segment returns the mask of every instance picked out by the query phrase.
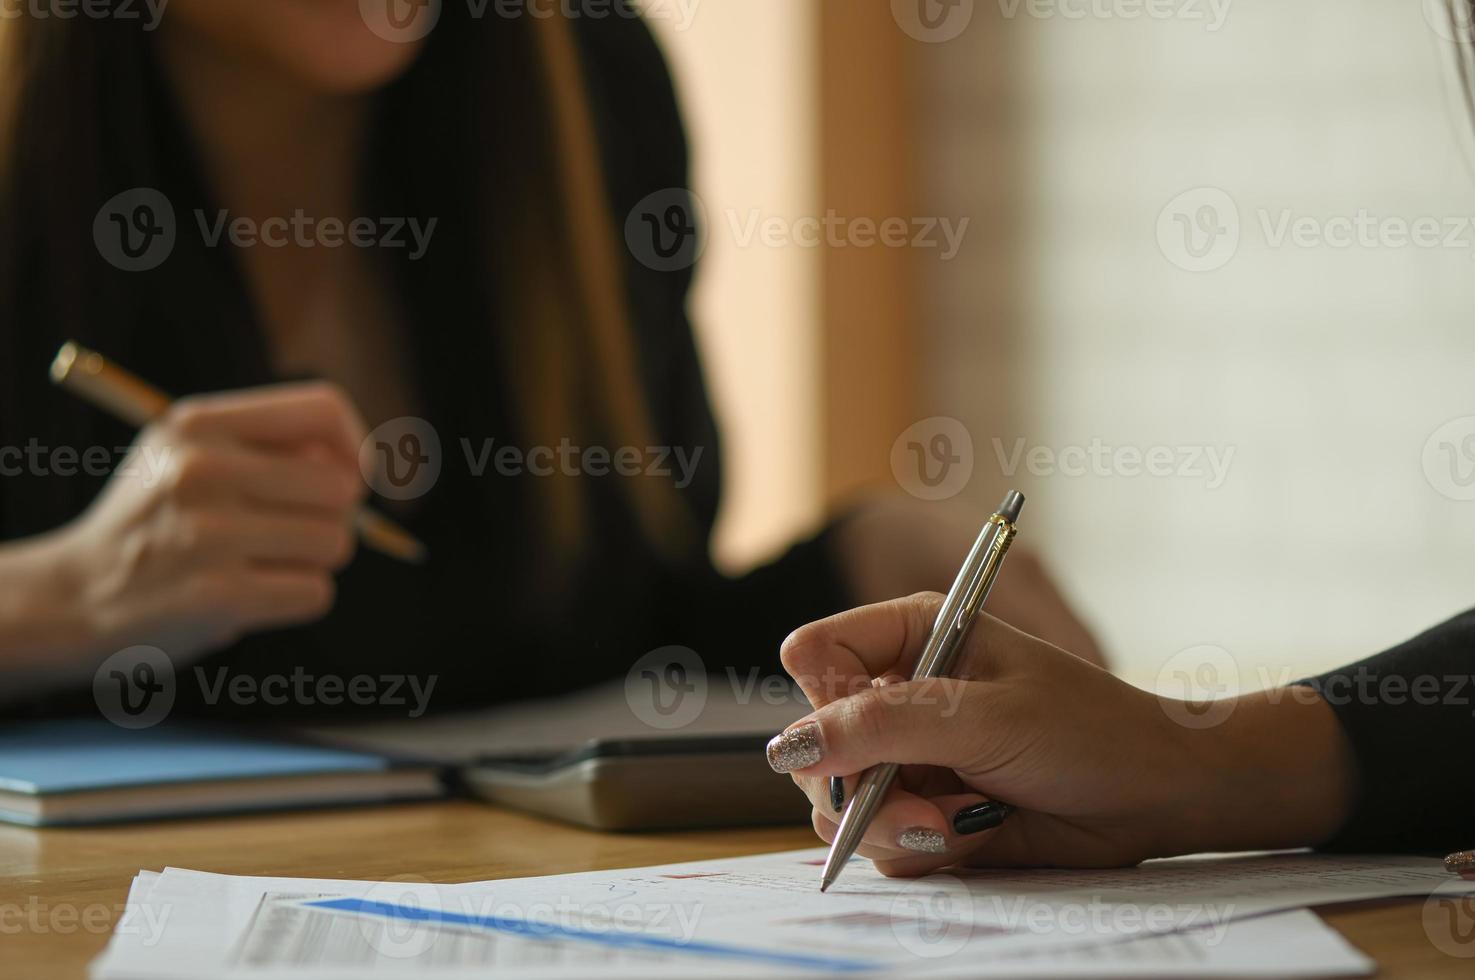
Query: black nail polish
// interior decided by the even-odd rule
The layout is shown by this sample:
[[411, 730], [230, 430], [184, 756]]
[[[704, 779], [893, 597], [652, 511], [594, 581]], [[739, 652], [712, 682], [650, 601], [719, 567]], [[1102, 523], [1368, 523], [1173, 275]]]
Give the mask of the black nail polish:
[[954, 814], [952, 823], [954, 831], [961, 835], [968, 835], [994, 828], [1002, 824], [1013, 810], [1010, 805], [996, 801], [991, 801], [961, 809]]
[[831, 805], [835, 813], [839, 813], [844, 809], [845, 797], [843, 777], [831, 776], [829, 785]]

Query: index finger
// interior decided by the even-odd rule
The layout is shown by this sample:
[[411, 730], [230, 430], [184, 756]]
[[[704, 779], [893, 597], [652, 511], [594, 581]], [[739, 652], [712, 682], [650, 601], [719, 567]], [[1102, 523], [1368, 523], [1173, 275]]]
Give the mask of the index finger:
[[366, 434], [365, 426], [344, 391], [326, 381], [284, 384], [187, 397], [176, 402], [165, 417], [165, 423], [184, 436], [203, 438], [226, 435], [247, 443], [262, 445], [297, 445], [317, 442], [357, 469], [359, 447]]
[[780, 650], [782, 664], [816, 709], [867, 688], [873, 678], [910, 675], [944, 598], [936, 593], [919, 593], [911, 596], [856, 608], [801, 627], [786, 638]]

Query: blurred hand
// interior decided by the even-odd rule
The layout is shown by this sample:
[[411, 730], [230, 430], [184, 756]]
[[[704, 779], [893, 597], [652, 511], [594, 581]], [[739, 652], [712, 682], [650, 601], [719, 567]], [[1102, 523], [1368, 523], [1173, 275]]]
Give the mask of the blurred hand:
[[[827, 776], [845, 776], [847, 800], [865, 769], [885, 761], [903, 764], [899, 779], [871, 825], [861, 850], [886, 874], [924, 874], [949, 864], [1083, 867], [1129, 865], [1150, 857], [1199, 851], [1304, 846], [1329, 838], [1349, 811], [1354, 779], [1351, 752], [1329, 707], [1306, 688], [1241, 697], [1218, 725], [1187, 728], [1188, 706], [1137, 689], [1051, 645], [987, 616], [979, 618], [951, 679], [907, 682], [943, 598], [923, 594], [853, 610], [799, 629], [783, 644], [783, 664], [817, 709], [770, 743], [770, 761], [778, 771], [789, 771], [814, 804], [813, 823], [821, 837], [832, 842], [841, 817], [831, 805]], [[990, 801], [1005, 801], [1015, 809], [992, 829], [960, 834], [954, 815]]]
[[352, 514], [366, 492], [356, 461], [364, 427], [344, 394], [331, 384], [311, 383], [275, 386], [181, 399], [166, 415], [142, 431], [124, 463], [92, 506], [59, 536], [69, 586], [95, 652], [107, 653], [130, 644], [148, 643], [179, 657], [225, 645], [246, 632], [308, 621], [326, 614], [334, 601], [334, 574], [353, 553]]
[[[950, 585], [982, 525], [982, 519], [959, 508], [921, 502], [902, 497], [887, 497], [865, 503], [837, 528], [836, 543], [853, 593], [860, 603], [874, 603], [924, 590], [945, 591]], [[1068, 651], [1093, 664], [1106, 666], [1106, 660], [1097, 642], [1060, 592], [1038, 556], [1026, 546], [1013, 546], [989, 600], [989, 611], [1012, 625]]]

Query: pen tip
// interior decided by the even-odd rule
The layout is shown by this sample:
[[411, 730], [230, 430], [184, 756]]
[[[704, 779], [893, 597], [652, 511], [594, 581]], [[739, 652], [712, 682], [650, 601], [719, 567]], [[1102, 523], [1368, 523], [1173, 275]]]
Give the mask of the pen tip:
[[820, 889], [821, 893], [825, 893], [832, 882], [828, 880], [823, 880], [821, 884]]
[[1017, 522], [1025, 500], [1024, 495], [1016, 490], [1011, 490], [1006, 495], [997, 513], [1012, 524]]

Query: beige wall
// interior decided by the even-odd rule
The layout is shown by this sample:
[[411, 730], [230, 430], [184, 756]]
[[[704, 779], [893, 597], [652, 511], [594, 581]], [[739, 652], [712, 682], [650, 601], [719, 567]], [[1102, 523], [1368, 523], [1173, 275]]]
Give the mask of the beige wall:
[[650, 17], [675, 74], [693, 145], [694, 187], [706, 210], [709, 235], [691, 309], [725, 441], [727, 476], [717, 543], [718, 560], [732, 567], [746, 565], [779, 547], [820, 518], [820, 458], [818, 454], [818, 251], [800, 246], [770, 247], [746, 236], [754, 218], [792, 220], [815, 212], [816, 112], [813, 72], [815, 49], [812, 0], [705, 1], [692, 7], [688, 25], [673, 17]]
[[[1309, 0], [1279, 4], [1232, 3], [1218, 31], [1203, 21], [1037, 18], [981, 3], [963, 35], [925, 51], [919, 109], [927, 115], [925, 193], [931, 208], [979, 216], [963, 257], [928, 276], [927, 372], [942, 388], [923, 410], [955, 414], [973, 429], [977, 465], [971, 492], [986, 500], [1002, 476], [993, 438], [1010, 450], [1017, 438], [1054, 453], [1082, 445], [1195, 447], [1235, 453], [1222, 486], [1200, 477], [1030, 475], [1015, 478], [1033, 498], [1027, 540], [1041, 545], [1134, 679], [1150, 685], [1176, 652], [1208, 643], [1226, 649], [1251, 687], [1375, 652], [1472, 603], [1475, 504], [1437, 471], [1452, 462], [1434, 435], [1447, 420], [1466, 418], [1456, 437], [1474, 433], [1475, 230], [1464, 226], [1463, 248], [1273, 244], [1261, 223], [1351, 216], [1467, 222], [1475, 212], [1475, 181], [1459, 150], [1443, 79], [1446, 53], [1415, 2]], [[1238, 247], [1220, 268], [1192, 272], [1182, 233], [1204, 217], [1225, 230], [1239, 220]], [[991, 222], [1002, 181], [1018, 212]], [[1004, 365], [1017, 381], [1003, 402], [993, 388]], [[1224, 196], [1179, 199], [1179, 193], [1207, 186]], [[999, 300], [1016, 282], [1017, 309]], [[1475, 455], [1460, 458], [1468, 480]]]

